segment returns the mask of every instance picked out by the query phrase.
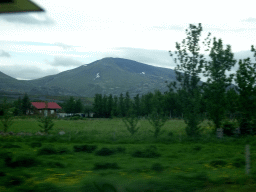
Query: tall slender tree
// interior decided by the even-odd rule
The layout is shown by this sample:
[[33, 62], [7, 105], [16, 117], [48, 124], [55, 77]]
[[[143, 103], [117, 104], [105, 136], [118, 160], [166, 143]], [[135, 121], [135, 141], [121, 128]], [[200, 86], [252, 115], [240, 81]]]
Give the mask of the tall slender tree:
[[238, 118], [240, 126], [241, 132], [243, 134], [248, 134], [255, 133], [256, 119], [256, 67], [256, 63], [252, 63], [250, 59], [251, 58], [248, 58], [243, 60], [239, 60], [239, 68], [237, 71], [235, 80], [238, 86], [239, 96], [239, 116]]
[[[174, 54], [169, 50], [170, 56], [174, 58], [174, 61], [177, 65], [175, 69], [176, 75], [181, 87], [180, 90], [180, 94], [182, 101], [182, 106], [184, 114], [184, 118], [186, 125], [187, 123], [186, 130], [187, 135], [192, 136], [199, 136], [199, 125], [202, 120], [201, 117], [200, 110], [201, 88], [199, 82], [200, 82], [200, 78], [199, 74], [201, 73], [206, 60], [203, 54], [200, 53], [200, 39], [201, 33], [203, 29], [199, 22], [198, 26], [191, 24], [187, 30], [186, 28], [186, 35], [187, 35], [186, 39], [183, 39], [182, 43], [176, 43], [176, 50]], [[210, 41], [209, 36], [210, 38], [210, 32], [203, 43], [206, 47], [206, 50], [209, 50]]]
[[22, 99], [22, 112], [25, 116], [27, 113], [31, 108], [31, 103], [29, 97], [27, 93], [25, 93], [24, 97]]
[[209, 55], [211, 59], [210, 61], [205, 63], [205, 67], [204, 76], [208, 77], [207, 82], [204, 87], [204, 92], [206, 96], [206, 106], [209, 117], [214, 123], [216, 129], [220, 128], [222, 120], [225, 118], [225, 114], [227, 105], [225, 94], [227, 87], [231, 85], [234, 74], [227, 75], [227, 72], [231, 70], [232, 67], [236, 64], [236, 60], [234, 59], [234, 55], [231, 51], [231, 46], [227, 45], [226, 49], [223, 49], [223, 44], [221, 39], [217, 40], [214, 37], [212, 47]]

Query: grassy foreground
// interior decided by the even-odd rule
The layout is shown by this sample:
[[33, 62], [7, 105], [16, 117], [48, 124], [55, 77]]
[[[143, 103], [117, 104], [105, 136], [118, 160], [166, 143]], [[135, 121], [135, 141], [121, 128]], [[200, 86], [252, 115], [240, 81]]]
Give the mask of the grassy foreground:
[[[186, 137], [184, 129], [185, 125], [182, 120], [169, 120], [163, 128], [163, 134], [156, 139], [153, 138], [152, 128], [146, 120], [140, 120], [140, 130], [132, 138], [120, 119], [89, 119], [75, 121], [55, 120], [55, 125], [49, 136], [0, 136], [0, 191], [96, 191], [205, 191], [256, 191], [256, 154], [254, 137], [240, 138], [230, 138], [216, 139], [210, 132], [210, 128], [206, 122], [203, 123], [204, 131], [204, 136], [196, 140], [192, 140]], [[37, 121], [33, 119], [17, 119], [9, 131], [16, 133], [21, 132], [35, 133], [40, 130]], [[245, 144], [251, 144], [251, 175], [245, 175]], [[58, 135], [58, 131], [64, 131], [66, 135]]]

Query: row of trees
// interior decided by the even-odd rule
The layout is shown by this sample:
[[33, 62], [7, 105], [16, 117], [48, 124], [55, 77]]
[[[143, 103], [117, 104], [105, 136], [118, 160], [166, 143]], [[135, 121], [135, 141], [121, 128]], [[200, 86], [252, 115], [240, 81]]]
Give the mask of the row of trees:
[[[236, 61], [229, 45], [224, 48], [222, 40], [214, 38], [211, 46], [210, 32], [201, 45], [200, 43], [200, 38], [202, 30], [201, 23], [198, 26], [190, 25], [186, 32], [187, 37], [180, 43], [176, 43], [176, 50], [173, 54], [170, 50], [170, 56], [174, 58], [174, 60], [177, 65], [175, 69], [181, 88], [178, 89], [182, 99], [182, 110], [184, 114], [184, 119], [187, 125], [186, 130], [188, 135], [194, 136], [199, 134], [199, 125], [202, 120], [200, 113], [200, 104], [204, 102], [209, 119], [213, 121], [216, 129], [220, 127], [228, 107], [232, 108], [232, 105], [237, 106], [231, 110], [236, 111], [238, 115], [236, 116], [243, 134], [255, 132], [256, 120], [256, 111], [256, 88], [255, 65], [251, 62], [250, 58], [244, 59], [238, 62], [239, 67], [236, 74], [228, 74], [235, 65]], [[227, 89], [231, 84], [232, 82], [236, 83], [238, 95], [235, 94], [235, 91], [227, 93]], [[225, 95], [236, 98], [237, 100], [237, 104], [230, 102]], [[202, 84], [200, 81], [201, 74], [207, 77], [207, 82]], [[208, 52], [211, 60], [207, 60], [205, 56], [202, 52]], [[253, 45], [251, 49], [256, 59], [256, 52], [254, 47]]]
[[[216, 129], [221, 127], [224, 119], [228, 117], [237, 119], [240, 126], [241, 132], [243, 134], [255, 133], [256, 121], [256, 64], [251, 62], [250, 58], [239, 60], [238, 65], [238, 69], [234, 75], [231, 71], [237, 62], [234, 57], [229, 44], [224, 49], [223, 40], [215, 38], [211, 39], [210, 32], [201, 44], [200, 40], [202, 31], [201, 23], [197, 25], [190, 25], [186, 32], [186, 38], [180, 43], [176, 43], [176, 50], [173, 52], [169, 52], [174, 61], [177, 65], [175, 69], [177, 77], [178, 83], [172, 82], [168, 84], [169, 91], [163, 94], [158, 91], [140, 96], [138, 95], [131, 99], [128, 92], [124, 95], [117, 96], [96, 94], [94, 104], [94, 111], [98, 117], [113, 117], [111, 116], [123, 117], [128, 116], [131, 109], [136, 116], [147, 116], [154, 112], [165, 116], [178, 117], [183, 117], [187, 125], [186, 130], [187, 134], [191, 136], [196, 136], [200, 134], [200, 124], [205, 117], [213, 122]], [[208, 80], [202, 84], [200, 76], [205, 76]], [[256, 59], [256, 51], [253, 45], [251, 49]], [[208, 53], [209, 59], [205, 58]]]

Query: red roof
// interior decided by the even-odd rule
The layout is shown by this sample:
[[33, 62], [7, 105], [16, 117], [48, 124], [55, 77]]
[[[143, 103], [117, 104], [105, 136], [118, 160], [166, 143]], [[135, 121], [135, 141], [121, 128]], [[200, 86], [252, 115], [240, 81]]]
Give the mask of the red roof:
[[[31, 103], [35, 108], [40, 109], [45, 109], [46, 107], [46, 106], [45, 102], [31, 102]], [[51, 109], [62, 109], [57, 103], [53, 102], [49, 102], [47, 103], [48, 107], [46, 108]]]

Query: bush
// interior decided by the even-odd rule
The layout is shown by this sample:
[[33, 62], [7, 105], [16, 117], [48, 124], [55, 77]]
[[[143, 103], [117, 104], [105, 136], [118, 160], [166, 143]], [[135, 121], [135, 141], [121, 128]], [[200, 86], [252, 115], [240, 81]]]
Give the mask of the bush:
[[57, 153], [60, 154], [66, 154], [70, 153], [70, 150], [64, 147], [61, 147], [57, 149]]
[[103, 148], [96, 152], [96, 155], [101, 156], [109, 156], [114, 154], [116, 152], [114, 150], [107, 148]]
[[153, 158], [160, 157], [161, 155], [161, 154], [157, 152], [157, 148], [154, 146], [150, 146], [144, 150], [137, 150], [132, 153], [133, 158], [134, 157], [145, 158]]
[[216, 168], [225, 166], [227, 163], [225, 160], [218, 159], [220, 160], [212, 160], [210, 163], [210, 165]]
[[2, 148], [21, 148], [21, 146], [10, 143], [8, 143], [4, 145], [3, 144]]
[[58, 152], [54, 147], [50, 146], [46, 146], [42, 148], [38, 151], [38, 155], [51, 155], [58, 154]]
[[1, 155], [4, 160], [6, 166], [9, 167], [15, 168], [18, 167], [32, 167], [38, 165], [40, 162], [36, 159], [37, 158], [28, 154], [24, 154], [15, 158], [13, 158], [12, 154], [8, 153], [6, 153]]
[[117, 163], [95, 163], [94, 166], [94, 170], [99, 170], [102, 169], [100, 170], [104, 169], [102, 170], [107, 169], [119, 169], [119, 165], [118, 167]]
[[48, 166], [52, 168], [65, 168], [66, 167], [65, 164], [64, 164], [60, 162], [54, 161], [49, 161], [48, 163], [47, 161], [47, 166]]
[[228, 121], [224, 121], [222, 124], [223, 129], [223, 133], [228, 136], [232, 136], [233, 135], [236, 128], [236, 125], [232, 122]]
[[41, 147], [42, 145], [42, 143], [40, 142], [33, 142], [29, 144], [31, 145], [30, 146], [33, 148], [37, 147]]
[[42, 130], [41, 131], [47, 134], [48, 134], [51, 129], [52, 129], [54, 125], [53, 118], [52, 116], [48, 115], [49, 116], [39, 117], [38, 120], [39, 124], [38, 124], [41, 129], [42, 127]]
[[115, 153], [125, 153], [126, 149], [125, 147], [117, 147], [115, 151], [117, 152]]
[[154, 137], [157, 138], [161, 133], [161, 129], [164, 125], [168, 119], [165, 115], [161, 114], [158, 114], [155, 109], [149, 116], [148, 120], [151, 125], [153, 126], [154, 130], [154, 131], [149, 130], [154, 133]]
[[21, 185], [23, 182], [24, 184], [24, 178], [21, 176], [16, 176], [10, 175], [12, 176], [7, 176], [5, 183], [4, 182], [5, 187], [11, 187]]
[[62, 192], [63, 190], [54, 184], [52, 183], [41, 183], [36, 186], [38, 188], [38, 192]]
[[162, 172], [164, 169], [164, 167], [159, 163], [155, 163], [151, 166], [151, 170], [158, 172]]
[[98, 148], [97, 147], [96, 145], [75, 145], [74, 147], [73, 145], [74, 152], [84, 152], [91, 153]]
[[15, 158], [13, 162], [12, 161], [10, 166], [13, 167], [31, 167], [35, 166], [39, 164], [39, 161], [36, 159], [37, 158], [28, 154], [24, 154], [24, 155], [19, 156]]
[[232, 164], [234, 166], [237, 168], [240, 168], [245, 166], [245, 159], [240, 157], [233, 159]]
[[124, 123], [127, 129], [133, 137], [133, 135], [139, 130], [139, 126], [138, 128], [137, 125], [139, 121], [138, 117], [136, 117], [135, 112], [133, 109], [130, 109], [125, 117], [122, 118], [122, 120]]

